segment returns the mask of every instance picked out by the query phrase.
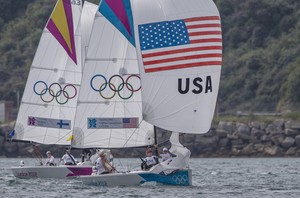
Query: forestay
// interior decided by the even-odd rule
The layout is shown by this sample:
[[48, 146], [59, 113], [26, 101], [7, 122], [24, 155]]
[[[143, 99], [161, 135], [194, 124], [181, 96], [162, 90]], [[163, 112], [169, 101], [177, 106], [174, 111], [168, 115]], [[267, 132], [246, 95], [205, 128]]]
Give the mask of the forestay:
[[113, 148], [136, 147], [153, 144], [153, 126], [143, 121], [142, 116], [141, 87], [135, 48], [131, 45], [121, 33], [105, 18], [97, 11], [94, 23], [85, 62], [75, 121], [75, 125], [73, 135], [72, 147], [83, 148]]
[[209, 130], [214, 113], [219, 85], [222, 60], [222, 40], [220, 16], [213, 0], [132, 0], [133, 17], [135, 28], [135, 38], [141, 75], [142, 84], [143, 108], [144, 119], [150, 123], [161, 128], [172, 131], [188, 133], [204, 133]]
[[12, 139], [31, 141], [46, 144], [61, 144], [65, 145], [70, 143], [66, 141], [69, 134], [72, 128], [81, 77], [81, 39], [78, 33], [79, 22], [82, 9], [82, 0], [58, 0], [56, 5], [43, 32], [30, 70], [18, 115], [15, 127], [15, 137]]

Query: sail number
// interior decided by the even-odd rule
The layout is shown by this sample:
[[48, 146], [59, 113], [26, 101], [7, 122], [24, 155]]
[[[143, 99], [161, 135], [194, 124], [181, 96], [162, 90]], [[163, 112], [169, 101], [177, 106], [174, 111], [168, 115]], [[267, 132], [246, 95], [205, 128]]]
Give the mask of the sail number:
[[71, 4], [74, 5], [81, 5], [81, 0], [71, 0]]
[[[181, 79], [178, 79], [178, 92], [181, 94], [187, 94], [189, 91], [191, 86], [191, 91], [195, 94], [205, 93], [212, 92], [212, 81], [211, 76], [207, 76], [205, 77], [197, 77], [193, 79], [187, 78], [185, 80]], [[189, 85], [192, 83], [194, 85]]]

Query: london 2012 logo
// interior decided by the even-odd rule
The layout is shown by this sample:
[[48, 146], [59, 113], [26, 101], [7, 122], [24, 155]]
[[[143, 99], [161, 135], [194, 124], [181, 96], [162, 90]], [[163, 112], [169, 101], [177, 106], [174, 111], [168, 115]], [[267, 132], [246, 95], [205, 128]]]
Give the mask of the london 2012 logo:
[[108, 100], [113, 99], [117, 93], [119, 97], [124, 100], [127, 100], [131, 98], [135, 92], [138, 92], [141, 88], [140, 76], [136, 74], [122, 76], [120, 75], [114, 75], [108, 78], [101, 74], [96, 74], [91, 78], [90, 83], [91, 88], [96, 92], [99, 92], [100, 96], [104, 99]]
[[50, 103], [55, 100], [58, 104], [63, 105], [67, 103], [70, 100], [76, 97], [77, 93], [77, 91], [76, 87], [72, 84], [66, 84], [66, 85], [62, 87], [59, 83], [53, 83], [48, 86], [48, 84], [46, 82], [42, 81], [38, 81], [34, 84], [33, 89], [34, 93], [39, 96], [41, 100], [45, 103]]

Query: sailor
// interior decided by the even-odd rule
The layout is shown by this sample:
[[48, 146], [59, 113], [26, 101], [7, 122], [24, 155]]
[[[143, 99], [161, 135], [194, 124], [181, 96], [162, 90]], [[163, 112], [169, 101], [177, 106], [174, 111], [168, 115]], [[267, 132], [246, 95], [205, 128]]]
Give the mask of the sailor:
[[163, 150], [161, 154], [160, 155], [161, 159], [162, 157], [162, 161], [166, 161], [172, 159], [172, 155], [171, 154], [168, 150], [167, 148], [163, 148]]
[[107, 174], [112, 172], [116, 169], [107, 161], [106, 156], [104, 152], [100, 152], [99, 154], [99, 158], [96, 160], [96, 164], [97, 174]]
[[64, 165], [76, 165], [76, 161], [73, 155], [70, 154], [68, 148], [66, 148], [65, 153], [60, 160], [60, 161], [64, 161]]
[[51, 151], [47, 151], [46, 153], [47, 157], [45, 164], [47, 166], [55, 166], [56, 165], [55, 162], [55, 158], [54, 157], [51, 153]]
[[143, 161], [141, 165], [141, 169], [144, 170], [148, 170], [153, 166], [156, 164], [157, 164], [157, 156], [153, 155], [152, 152], [151, 148], [147, 148], [146, 151], [146, 158], [141, 161]]
[[84, 149], [82, 153], [82, 162], [86, 161], [87, 162], [91, 162], [90, 156], [91, 158], [91, 153], [90, 149]]

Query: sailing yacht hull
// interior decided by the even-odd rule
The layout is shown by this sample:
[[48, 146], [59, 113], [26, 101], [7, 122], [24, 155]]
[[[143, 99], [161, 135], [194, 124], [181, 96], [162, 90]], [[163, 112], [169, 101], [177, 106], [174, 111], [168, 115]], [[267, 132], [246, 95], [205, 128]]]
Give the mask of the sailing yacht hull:
[[191, 169], [185, 169], [183, 170], [178, 170], [172, 173], [167, 175], [154, 173], [150, 171], [134, 171], [126, 173], [116, 173], [99, 175], [79, 176], [78, 178], [85, 184], [89, 185], [110, 186], [108, 187], [117, 186], [129, 186], [138, 185], [149, 182], [155, 182], [170, 185], [184, 186], [188, 186], [192, 185], [192, 173]]
[[72, 166], [62, 165], [60, 166], [31, 166], [15, 167], [11, 167], [12, 172], [15, 177], [23, 179], [38, 178], [56, 178], [60, 179], [77, 176], [82, 175], [91, 175], [92, 171], [92, 166], [85, 166], [87, 165], [81, 166]]

